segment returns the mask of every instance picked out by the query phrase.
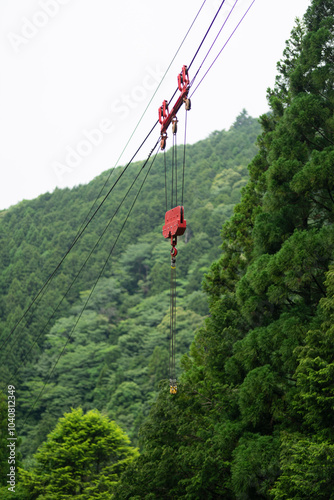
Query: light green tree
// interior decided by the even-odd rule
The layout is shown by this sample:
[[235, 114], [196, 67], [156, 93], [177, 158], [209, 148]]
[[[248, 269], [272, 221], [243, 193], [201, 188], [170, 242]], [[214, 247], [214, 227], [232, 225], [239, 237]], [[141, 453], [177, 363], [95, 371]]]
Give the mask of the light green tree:
[[35, 465], [28, 471], [21, 470], [21, 480], [29, 493], [29, 499], [47, 500], [56, 499], [62, 500], [76, 498], [81, 500], [96, 499], [102, 500], [110, 498], [122, 472], [133, 459], [138, 455], [138, 451], [130, 446], [130, 440], [118, 425], [101, 414], [96, 410], [92, 410], [85, 414], [80, 408], [71, 411], [60, 418], [55, 428], [48, 436], [47, 441], [42, 444], [35, 455]]

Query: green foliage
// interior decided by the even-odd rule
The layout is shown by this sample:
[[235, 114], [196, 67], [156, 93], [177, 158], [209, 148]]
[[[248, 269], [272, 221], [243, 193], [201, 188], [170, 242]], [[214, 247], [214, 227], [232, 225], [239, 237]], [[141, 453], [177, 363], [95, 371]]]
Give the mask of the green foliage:
[[107, 417], [102, 415], [97, 411], [91, 410], [85, 415], [81, 409], [76, 409], [61, 418], [53, 431], [49, 434], [46, 442], [42, 444], [35, 456], [35, 464], [29, 471], [21, 470], [21, 480], [28, 493], [28, 499], [69, 499], [75, 497], [83, 500], [92, 498], [101, 499], [109, 499], [121, 473], [138, 454], [136, 450], [130, 446], [130, 440], [115, 422], [109, 421]]
[[250, 498], [268, 498], [268, 490], [280, 471], [278, 459], [279, 445], [279, 441], [276, 437], [245, 433], [239, 442], [233, 453], [233, 462], [231, 470], [232, 483], [235, 494], [235, 498], [239, 500], [247, 500]]
[[334, 368], [333, 357], [333, 338], [334, 330], [333, 325], [334, 303], [334, 281], [333, 266], [330, 266], [325, 283], [327, 290], [327, 296], [321, 299], [319, 305], [318, 316], [313, 323], [313, 327], [307, 333], [304, 346], [298, 351], [299, 364], [296, 371], [299, 394], [294, 403], [295, 410], [303, 416], [306, 429], [313, 433], [326, 439], [334, 440], [334, 435], [331, 416], [334, 401], [333, 380], [333, 372]]
[[[27, 462], [54, 427], [59, 417], [72, 408], [81, 407], [85, 412], [96, 408], [117, 421], [137, 445], [139, 429], [158, 393], [161, 379], [168, 385], [170, 245], [161, 235], [165, 212], [164, 193], [164, 155], [158, 155], [151, 172], [101, 278], [95, 286], [95, 282], [121, 227], [135, 195], [136, 185], [117, 212], [106, 232], [104, 230], [143, 164], [139, 162], [131, 165], [66, 258], [49, 285], [43, 292], [0, 352], [0, 376], [3, 383], [12, 383], [20, 387], [19, 421], [24, 421], [21, 450]], [[219, 229], [231, 214], [248, 177], [247, 165], [258, 149], [254, 144], [260, 129], [258, 122], [243, 111], [229, 131], [213, 132], [205, 141], [187, 147], [184, 202], [188, 230], [178, 243], [177, 276], [177, 369], [179, 377], [181, 356], [187, 352], [197, 330], [209, 313], [207, 298], [201, 289], [203, 276], [219, 253], [220, 238]], [[67, 251], [86, 218], [103, 199], [100, 190], [110, 173], [106, 192], [122, 171], [120, 167], [111, 172], [106, 172], [85, 186], [55, 191], [10, 208], [0, 218], [0, 276], [0, 343], [8, 337], [35, 295]], [[166, 154], [169, 183], [171, 174], [172, 153]], [[94, 286], [94, 290], [82, 316], [81, 311]], [[178, 158], [182, 158], [184, 147], [180, 147]], [[180, 185], [183, 169], [178, 168]], [[99, 194], [95, 207], [91, 206]]]
[[282, 472], [272, 492], [274, 500], [292, 499], [291, 498], [300, 500], [312, 498], [331, 500], [334, 498], [332, 485], [333, 481], [334, 461], [334, 447], [333, 443], [315, 438], [306, 437], [296, 433], [291, 435], [284, 432], [281, 439], [281, 448], [280, 459]]
[[[218, 484], [223, 481], [229, 471], [229, 463], [225, 460], [227, 444], [216, 440], [214, 436], [214, 429], [205, 425], [209, 422], [209, 416], [212, 407], [202, 405], [201, 399], [181, 385], [179, 393], [174, 397], [170, 395], [165, 389], [160, 392], [157, 402], [152, 410], [149, 418], [142, 429], [142, 438], [146, 451], [124, 473], [122, 483], [116, 488], [115, 499], [146, 498], [183, 499], [194, 498], [231, 498], [228, 489]], [[224, 492], [224, 497], [219, 493]]]
[[[204, 288], [208, 296], [210, 314], [196, 335], [189, 354], [182, 358], [183, 373], [178, 394], [171, 399], [161, 393], [142, 432], [144, 452], [125, 473], [116, 491], [116, 499], [147, 498], [282, 499], [332, 498], [334, 436], [333, 431], [333, 314], [334, 308], [333, 237], [334, 86], [333, 71], [334, 5], [330, 0], [313, 0], [302, 21], [297, 21], [278, 67], [275, 89], [269, 89], [268, 96], [271, 112], [261, 118], [262, 134], [258, 139], [259, 151], [249, 166], [249, 181], [242, 191], [242, 199], [222, 229], [222, 254], [205, 275]], [[237, 171], [226, 171], [215, 174], [212, 190], [226, 197], [225, 181], [238, 186]], [[151, 482], [144, 481], [146, 467], [154, 471]], [[168, 466], [167, 456], [176, 465], [171, 479]], [[243, 124], [245, 117], [239, 116], [235, 124], [236, 129]], [[129, 485], [134, 476], [139, 478], [139, 483]]]
[[[169, 316], [168, 267], [164, 258], [169, 244], [158, 238], [163, 218], [163, 163], [160, 157], [136, 216], [130, 223], [94, 298], [73, 332], [73, 325], [104, 258], [113, 243], [113, 234], [106, 234], [101, 246], [56, 312], [51, 325], [43, 329], [33, 361], [21, 372], [22, 404], [27, 412], [29, 397], [37, 395], [62, 346], [66, 345], [56, 371], [29, 417], [24, 446], [27, 453], [39, 444], [35, 429], [46, 430], [69, 401], [88, 410], [96, 406], [122, 425], [135, 441], [140, 430], [141, 455], [126, 467], [119, 482], [114, 485], [114, 499], [205, 499], [219, 500], [333, 498], [333, 353], [334, 274], [333, 270], [334, 138], [334, 89], [333, 72], [334, 5], [331, 0], [313, 0], [302, 21], [297, 21], [279, 64], [275, 87], [267, 92], [271, 112], [261, 117], [262, 133], [258, 138], [258, 151], [252, 146], [258, 131], [256, 123], [244, 110], [228, 132], [214, 132], [208, 139], [188, 148], [188, 161], [192, 169], [186, 169], [187, 231], [178, 248], [177, 352], [178, 392], [174, 395], [169, 394], [167, 378]], [[9, 210], [0, 221], [1, 237], [11, 234], [11, 244], [4, 253], [0, 277], [3, 287], [0, 303], [6, 329], [13, 325], [28, 302], [29, 294], [45, 276], [37, 270], [56, 263], [60, 256], [60, 238], [69, 246], [73, 229], [60, 228], [57, 236], [49, 230], [54, 212], [44, 209], [75, 200], [84, 213], [82, 192], [93, 200], [98, 183], [69, 192], [55, 192], [51, 197]], [[118, 194], [82, 239], [81, 253], [71, 254], [51, 298], [61, 297], [61, 286], [72, 281], [115, 204], [119, 202]], [[29, 317], [30, 331], [18, 354], [19, 361], [53, 308], [44, 296], [45, 314], [38, 320]], [[43, 221], [40, 234], [21, 223], [20, 210], [26, 210], [31, 221], [33, 203], [43, 205]], [[127, 209], [124, 205], [114, 221], [113, 232], [119, 229]], [[15, 359], [9, 355], [5, 375], [10, 375]], [[207, 302], [199, 287], [203, 274]], [[246, 166], [252, 156], [247, 185]], [[31, 254], [33, 261], [26, 267], [23, 263]], [[40, 235], [40, 252], [34, 247]], [[69, 217], [74, 229], [79, 221]], [[131, 181], [122, 178], [123, 189]], [[141, 165], [133, 165], [133, 175]], [[217, 232], [222, 224], [221, 241]]]

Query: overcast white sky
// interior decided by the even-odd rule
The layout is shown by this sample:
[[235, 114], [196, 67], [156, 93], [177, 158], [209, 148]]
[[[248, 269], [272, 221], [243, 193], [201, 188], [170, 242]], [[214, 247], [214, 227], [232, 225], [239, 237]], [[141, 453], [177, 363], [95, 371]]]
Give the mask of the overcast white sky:
[[[0, 210], [25, 199], [30, 199], [58, 187], [72, 186], [88, 182], [106, 169], [115, 165], [127, 141], [158, 86], [162, 77], [204, 0], [135, 1], [83, 0], [0, 0], [0, 54], [1, 68], [0, 91], [0, 131], [1, 137], [0, 160]], [[228, 129], [244, 107], [254, 118], [267, 111], [266, 89], [274, 84], [277, 62], [280, 58], [296, 17], [301, 17], [312, 0], [256, 0], [249, 12], [192, 98], [192, 109], [188, 116], [188, 142], [192, 143], [205, 138], [214, 130]], [[119, 164], [125, 165], [157, 119], [159, 107], [164, 99], [169, 99], [177, 86], [177, 75], [184, 64], [189, 64], [221, 1], [207, 0], [194, 26], [162, 83]], [[196, 84], [228, 38], [252, 0], [239, 0], [197, 79]], [[235, 0], [226, 0], [210, 36], [195, 60], [189, 77], [197, 70]], [[159, 136], [159, 128], [136, 159], [144, 159]]]

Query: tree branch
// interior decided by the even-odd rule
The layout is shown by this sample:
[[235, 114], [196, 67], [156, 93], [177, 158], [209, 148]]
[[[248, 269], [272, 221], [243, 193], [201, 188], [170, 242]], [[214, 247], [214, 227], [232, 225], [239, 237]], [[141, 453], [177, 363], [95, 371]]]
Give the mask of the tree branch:
[[323, 204], [319, 201], [318, 201], [312, 197], [310, 195], [310, 199], [315, 203], [321, 206], [325, 209], [330, 212], [332, 212], [332, 209], [327, 207], [327, 206]]
[[311, 273], [312, 278], [323, 295], [326, 296], [326, 293], [321, 286], [314, 275]]
[[320, 129], [315, 127], [315, 130], [326, 140], [331, 144], [334, 145], [334, 142], [332, 141], [323, 134]]

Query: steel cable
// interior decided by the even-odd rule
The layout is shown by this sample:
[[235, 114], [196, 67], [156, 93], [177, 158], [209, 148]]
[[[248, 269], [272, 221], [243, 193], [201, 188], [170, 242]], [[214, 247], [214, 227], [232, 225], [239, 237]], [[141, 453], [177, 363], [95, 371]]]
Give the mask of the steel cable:
[[[54, 372], [55, 369], [68, 344], [73, 338], [73, 334], [93, 294], [98, 282], [102, 276], [113, 252], [120, 237], [128, 220], [138, 198], [150, 172], [154, 163], [159, 150], [157, 150], [155, 155], [148, 170], [147, 171], [142, 183], [133, 201], [131, 206], [111, 249], [103, 265], [100, 270], [99, 274], [79, 314], [78, 315], [73, 327], [63, 347], [52, 368], [49, 372], [46, 380], [42, 388], [24, 421], [23, 426], [25, 425], [31, 413], [44, 392], [46, 386]], [[145, 164], [141, 167], [141, 171], [142, 171], [157, 145], [158, 145], [160, 141], [158, 141], [152, 150]]]

